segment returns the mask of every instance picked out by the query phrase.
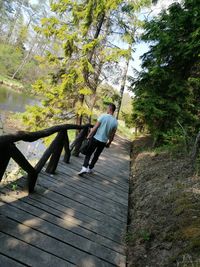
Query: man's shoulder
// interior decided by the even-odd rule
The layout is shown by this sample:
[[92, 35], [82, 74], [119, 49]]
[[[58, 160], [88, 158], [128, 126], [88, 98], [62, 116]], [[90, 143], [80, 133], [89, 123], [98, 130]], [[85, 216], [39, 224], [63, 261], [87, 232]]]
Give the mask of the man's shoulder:
[[118, 123], [117, 119], [113, 116], [109, 114], [102, 114], [101, 116], [100, 114], [99, 121], [106, 120], [107, 120], [113, 123], [118, 124]]

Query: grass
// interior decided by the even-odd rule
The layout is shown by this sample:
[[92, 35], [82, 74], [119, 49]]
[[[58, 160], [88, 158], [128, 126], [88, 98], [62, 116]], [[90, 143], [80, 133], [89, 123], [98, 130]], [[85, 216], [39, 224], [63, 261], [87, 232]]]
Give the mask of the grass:
[[133, 132], [133, 129], [131, 129], [125, 126], [125, 123], [123, 121], [119, 120], [118, 123], [118, 128], [117, 133], [122, 136], [129, 139], [129, 140], [133, 140], [135, 136]]
[[0, 81], [3, 81], [4, 84], [8, 86], [22, 88], [24, 87], [22, 83], [19, 81], [12, 79], [10, 78], [12, 77], [4, 76], [0, 74]]

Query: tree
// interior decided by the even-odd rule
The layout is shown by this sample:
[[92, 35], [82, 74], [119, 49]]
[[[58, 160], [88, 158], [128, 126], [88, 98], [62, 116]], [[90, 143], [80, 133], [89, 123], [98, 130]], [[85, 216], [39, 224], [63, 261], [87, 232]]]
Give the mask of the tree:
[[191, 135], [195, 132], [199, 122], [200, 106], [197, 100], [199, 96], [198, 80], [197, 76], [199, 72], [199, 53], [200, 51], [199, 34], [200, 23], [198, 19], [199, 15], [199, 2], [195, 0], [185, 0], [182, 4], [176, 3], [170, 6], [168, 10], [161, 13], [160, 16], [145, 24], [145, 32], [142, 39], [151, 43], [150, 50], [143, 57], [142, 71], [137, 78], [133, 80], [132, 89], [135, 95], [133, 103], [133, 119], [137, 122], [145, 125], [158, 142], [162, 142], [167, 134], [176, 132], [180, 123]]
[[[115, 28], [120, 29], [122, 35], [124, 24], [120, 27], [117, 19], [119, 14], [124, 14], [131, 11], [125, 7], [130, 5], [130, 3], [126, 4], [122, 1], [117, 0], [99, 1], [88, 0], [82, 1], [67, 1], [60, 0], [51, 4], [51, 10], [55, 13], [51, 17], [42, 19], [42, 26], [37, 28], [38, 34], [46, 36], [52, 43], [53, 39], [57, 46], [57, 50], [54, 46], [46, 51], [46, 56], [39, 59], [43, 66], [50, 66], [52, 72], [48, 76], [38, 80], [34, 86], [35, 90], [39, 92], [45, 96], [45, 101], [43, 101], [43, 112], [36, 112], [36, 106], [33, 111], [37, 113], [37, 125], [39, 126], [41, 121], [43, 126], [43, 122], [47, 122], [46, 118], [53, 120], [61, 117], [64, 110], [71, 109], [77, 113], [77, 123], [81, 124], [83, 115], [90, 116], [94, 103], [87, 105], [87, 101], [85, 101], [85, 97], [95, 96], [97, 88], [101, 82], [107, 69], [115, 65], [122, 57], [126, 57], [129, 53], [129, 49], [123, 49], [110, 44], [110, 37], [113, 33]], [[36, 120], [33, 113], [31, 118]], [[29, 113], [33, 112], [29, 107]], [[41, 106], [37, 108], [41, 111]]]

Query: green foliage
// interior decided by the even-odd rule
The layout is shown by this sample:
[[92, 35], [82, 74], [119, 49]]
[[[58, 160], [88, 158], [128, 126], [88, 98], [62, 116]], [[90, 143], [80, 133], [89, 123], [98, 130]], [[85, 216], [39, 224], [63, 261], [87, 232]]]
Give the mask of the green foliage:
[[8, 76], [11, 76], [14, 72], [20, 63], [20, 62], [22, 59], [23, 55], [23, 51], [19, 48], [15, 46], [3, 43], [0, 43], [0, 74]]
[[131, 113], [124, 113], [122, 110], [121, 115], [125, 123], [126, 127], [131, 128], [133, 126], [133, 122], [132, 115]]
[[143, 229], [145, 230], [141, 230], [140, 234], [141, 238], [145, 241], [150, 241], [151, 235], [151, 233], [147, 230]]
[[119, 120], [118, 123], [118, 127], [117, 134], [118, 134], [130, 140], [131, 141], [133, 140], [135, 136], [134, 135], [132, 130], [125, 125], [124, 121]]
[[[92, 110], [98, 101], [98, 106], [104, 106], [105, 103], [112, 101], [116, 102], [119, 97], [116, 93], [111, 95], [102, 93], [101, 101], [104, 103], [99, 104], [99, 98], [97, 95], [97, 89], [102, 81], [102, 77], [105, 77], [109, 70], [109, 74], [114, 75], [116, 66], [120, 60], [130, 58], [132, 49], [118, 48], [113, 44], [109, 42], [117, 30], [123, 43], [132, 43], [133, 40], [132, 35], [134, 27], [136, 23], [136, 19], [132, 20], [136, 11], [140, 9], [142, 5], [145, 5], [151, 1], [135, 1], [128, 4], [121, 0], [99, 0], [77, 1], [60, 0], [51, 2], [51, 16], [42, 18], [40, 26], [35, 27], [37, 34], [46, 38], [50, 41], [54, 40], [55, 46], [47, 48], [44, 55], [38, 57], [41, 67], [50, 69], [48, 75], [41, 76], [43, 77], [33, 85], [34, 90], [43, 95], [45, 99], [39, 113], [36, 110], [37, 116], [28, 116], [33, 121], [30, 125], [36, 123], [40, 120], [42, 126], [44, 121], [48, 124], [55, 120], [67, 110], [76, 114], [80, 124], [82, 116], [89, 117], [92, 115]], [[31, 114], [34, 110], [28, 109], [27, 112]], [[48, 115], [51, 108], [50, 116]]]
[[103, 84], [99, 86], [97, 90], [96, 100], [96, 104], [95, 107], [102, 111], [106, 109], [104, 108], [110, 103], [114, 103], [116, 104], [119, 98], [119, 94], [111, 85], [107, 84]]
[[145, 32], [142, 39], [152, 43], [149, 52], [143, 55], [143, 68], [138, 78], [133, 81], [132, 85], [134, 86], [132, 89], [135, 94], [133, 105], [133, 117], [136, 125], [141, 123], [146, 126], [150, 132], [158, 142], [167, 141], [169, 136], [177, 138], [177, 119], [190, 135], [195, 133], [199, 126], [200, 103], [199, 78], [198, 80], [199, 70], [199, 57], [200, 47], [199, 36], [200, 21], [197, 19], [199, 14], [199, 6], [196, 0], [185, 0], [183, 5], [176, 3], [170, 6], [169, 10], [160, 14], [160, 16], [145, 24]]

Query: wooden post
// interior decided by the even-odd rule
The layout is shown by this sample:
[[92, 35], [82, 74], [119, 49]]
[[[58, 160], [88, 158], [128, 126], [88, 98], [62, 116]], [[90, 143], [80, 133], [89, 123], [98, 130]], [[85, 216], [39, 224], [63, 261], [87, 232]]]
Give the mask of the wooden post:
[[28, 173], [28, 189], [30, 193], [34, 191], [34, 187], [38, 176], [36, 171], [32, 166], [26, 159], [22, 153], [19, 150], [14, 143], [9, 146], [11, 147], [10, 154], [14, 161], [24, 170]]
[[69, 140], [68, 133], [67, 131], [65, 136], [64, 143], [64, 147], [65, 153], [63, 162], [64, 161], [65, 163], [69, 163], [70, 159], [71, 153], [69, 146]]
[[10, 145], [6, 145], [8, 146], [0, 146], [0, 181], [1, 181], [3, 176], [5, 172], [10, 159]]
[[61, 155], [64, 144], [65, 132], [64, 130], [63, 130], [59, 132], [55, 144], [56, 147], [52, 154], [48, 165], [46, 169], [46, 172], [52, 174], [54, 174], [58, 164], [59, 158], [60, 160], [60, 155]]
[[83, 129], [82, 129], [77, 138], [74, 142], [74, 144], [72, 146], [73, 151], [73, 155], [77, 157], [79, 156], [80, 150], [83, 140], [87, 137], [89, 128], [89, 127], [90, 126], [86, 127]]
[[55, 152], [58, 143], [59, 135], [58, 133], [56, 137], [57, 138], [55, 138], [47, 149], [46, 149], [41, 158], [38, 162], [35, 167], [37, 173], [39, 173], [42, 169], [49, 158], [53, 152], [54, 150]]

